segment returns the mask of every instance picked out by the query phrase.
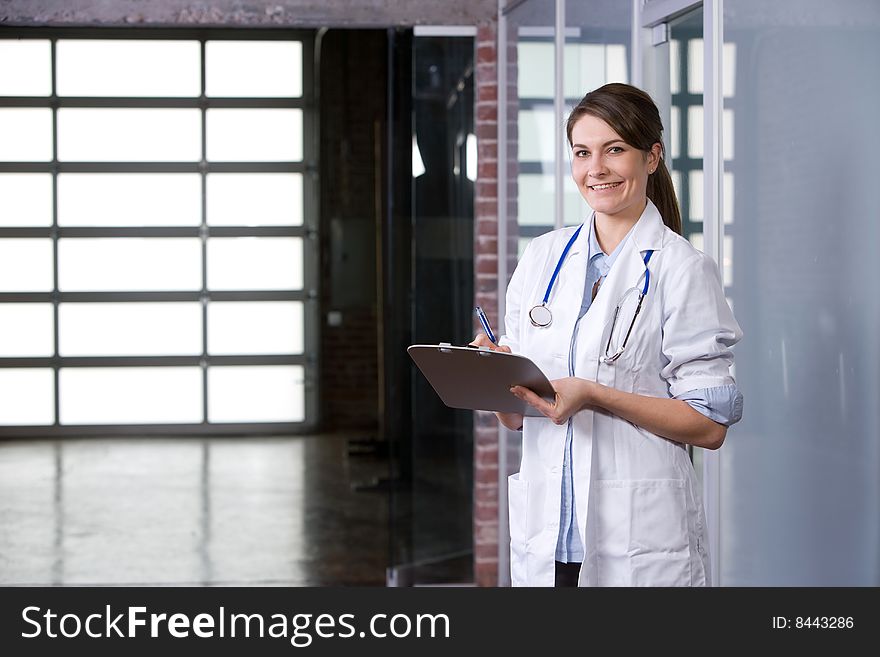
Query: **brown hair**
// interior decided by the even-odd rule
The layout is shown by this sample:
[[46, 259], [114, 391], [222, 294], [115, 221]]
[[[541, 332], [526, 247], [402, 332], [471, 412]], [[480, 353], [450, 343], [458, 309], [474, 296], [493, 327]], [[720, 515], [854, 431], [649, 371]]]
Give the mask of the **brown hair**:
[[586, 94], [569, 115], [566, 126], [568, 141], [571, 146], [573, 127], [583, 115], [591, 115], [604, 121], [632, 147], [647, 152], [658, 142], [661, 147], [661, 158], [655, 171], [648, 176], [646, 195], [657, 207], [666, 226], [681, 235], [681, 215], [670, 175], [663, 158], [665, 152], [662, 139], [662, 124], [657, 107], [649, 95], [636, 87], [621, 83], [610, 83]]

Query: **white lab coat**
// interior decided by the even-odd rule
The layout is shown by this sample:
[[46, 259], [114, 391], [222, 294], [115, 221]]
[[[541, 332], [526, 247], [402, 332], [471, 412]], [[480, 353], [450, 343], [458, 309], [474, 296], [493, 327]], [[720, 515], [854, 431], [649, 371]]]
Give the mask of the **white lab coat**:
[[[714, 262], [664, 225], [656, 207], [650, 200], [579, 327], [574, 375], [628, 392], [657, 397], [673, 397], [690, 390], [732, 384], [730, 347], [741, 338], [741, 330], [728, 307]], [[579, 579], [580, 586], [706, 586], [710, 581], [706, 524], [698, 481], [684, 445], [661, 437], [604, 411], [585, 409], [573, 416], [573, 464], [577, 522], [585, 552]], [[561, 253], [576, 228], [564, 228], [537, 238], [530, 243], [513, 275], [507, 293], [506, 334], [500, 342], [531, 358], [551, 380], [568, 376], [569, 347], [583, 296], [589, 241], [588, 223], [566, 256], [548, 302], [554, 317], [549, 328], [532, 327], [527, 312], [541, 301]], [[560, 516], [563, 452], [567, 429], [546, 419], [528, 417], [524, 419], [521, 470], [509, 478], [509, 523], [511, 543], [511, 577], [513, 586], [553, 586]], [[624, 353], [614, 364], [600, 363], [617, 302], [629, 287], [644, 285], [644, 252], [655, 250], [649, 262], [650, 287]]]

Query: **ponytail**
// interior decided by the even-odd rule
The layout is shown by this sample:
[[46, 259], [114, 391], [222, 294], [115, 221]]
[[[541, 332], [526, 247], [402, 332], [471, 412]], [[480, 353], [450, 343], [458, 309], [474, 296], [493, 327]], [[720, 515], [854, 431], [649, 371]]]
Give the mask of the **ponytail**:
[[647, 197], [652, 201], [659, 211], [665, 225], [678, 234], [682, 235], [682, 224], [680, 210], [670, 174], [661, 156], [657, 169], [648, 176], [647, 187]]

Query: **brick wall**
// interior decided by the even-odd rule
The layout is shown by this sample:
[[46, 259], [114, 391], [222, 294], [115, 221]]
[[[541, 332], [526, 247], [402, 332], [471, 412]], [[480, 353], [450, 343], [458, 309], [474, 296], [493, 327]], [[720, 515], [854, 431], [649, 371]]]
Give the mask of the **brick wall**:
[[[475, 303], [484, 309], [492, 325], [500, 328], [497, 299], [498, 291], [498, 250], [497, 237], [498, 225], [497, 164], [497, 32], [495, 23], [478, 26], [476, 45], [476, 134], [478, 142], [478, 174], [475, 201]], [[495, 586], [498, 581], [498, 491], [498, 423], [493, 413], [475, 411], [474, 426], [474, 578], [477, 586]]]

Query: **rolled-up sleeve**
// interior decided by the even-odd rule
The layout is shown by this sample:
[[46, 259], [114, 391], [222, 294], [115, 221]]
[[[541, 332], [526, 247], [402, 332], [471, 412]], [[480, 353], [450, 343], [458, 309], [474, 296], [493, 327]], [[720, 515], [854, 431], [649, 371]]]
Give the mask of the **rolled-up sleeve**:
[[743, 405], [743, 395], [734, 384], [688, 391], [677, 396], [675, 398], [684, 401], [707, 418], [729, 427], [742, 419]]
[[736, 385], [731, 372], [734, 357], [731, 348], [742, 338], [742, 332], [724, 296], [722, 284], [715, 263], [701, 252], [697, 252], [670, 275], [663, 287], [663, 315], [662, 352], [666, 363], [661, 372], [669, 387], [670, 396], [677, 397], [690, 391]]

